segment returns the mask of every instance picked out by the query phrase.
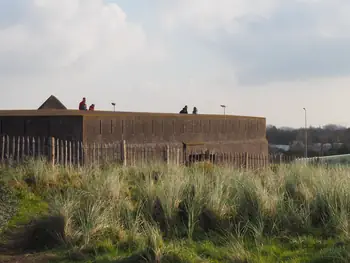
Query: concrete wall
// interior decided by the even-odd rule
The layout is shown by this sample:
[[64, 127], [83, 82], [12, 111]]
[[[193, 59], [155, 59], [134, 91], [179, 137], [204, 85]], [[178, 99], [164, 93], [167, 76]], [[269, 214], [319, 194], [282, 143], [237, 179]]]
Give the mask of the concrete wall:
[[99, 143], [110, 143], [125, 140], [130, 144], [160, 144], [171, 143], [178, 144], [184, 142], [205, 142], [208, 148], [226, 151], [261, 153], [267, 153], [266, 126], [266, 120], [262, 118], [233, 116], [197, 115], [163, 114], [159, 115], [143, 114], [136, 113], [132, 114], [114, 113], [116, 114], [102, 115], [84, 116], [84, 141], [88, 143], [98, 142]]
[[52, 136], [59, 139], [66, 140], [82, 140], [82, 131], [83, 125], [82, 120], [83, 120], [82, 116], [0, 116], [0, 134], [14, 136], [37, 136], [35, 137], [44, 136]]
[[157, 145], [172, 144], [182, 146], [182, 142], [189, 143], [205, 143], [206, 148], [219, 151], [234, 152], [267, 153], [268, 147], [266, 136], [266, 118], [245, 117], [241, 116], [200, 115], [130, 113], [97, 112], [84, 112], [62, 111], [62, 116], [59, 110], [51, 114], [47, 113], [42, 117], [40, 111], [35, 111], [29, 116], [11, 115], [7, 113], [0, 116], [0, 134], [5, 134], [13, 136], [51, 136], [65, 140], [82, 140], [86, 143], [111, 143], [126, 140], [128, 144], [148, 144]]

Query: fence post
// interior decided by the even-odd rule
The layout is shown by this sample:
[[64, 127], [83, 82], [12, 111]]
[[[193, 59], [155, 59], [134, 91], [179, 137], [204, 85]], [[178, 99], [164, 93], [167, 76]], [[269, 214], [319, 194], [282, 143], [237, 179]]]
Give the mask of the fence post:
[[54, 137], [50, 137], [48, 142], [49, 144], [49, 159], [53, 167], [54, 165], [55, 167], [55, 148], [56, 144], [55, 143], [55, 139]]
[[33, 155], [32, 153], [34, 159], [36, 156], [35, 138], [33, 136], [32, 141], [32, 149]]
[[64, 167], [67, 167], [68, 161], [68, 143], [66, 139], [64, 142]]
[[166, 162], [168, 166], [170, 163], [170, 146], [168, 145], [166, 145]]
[[1, 157], [1, 161], [2, 163], [5, 159], [5, 142], [6, 144], [5, 136], [1, 136], [2, 138], [1, 137], [2, 142], [1, 153], [0, 159]]
[[12, 156], [11, 160], [14, 161], [15, 161], [16, 151], [16, 137], [14, 136], [12, 136]]
[[72, 143], [70, 140], [68, 143], [68, 164], [70, 168], [72, 165]]
[[7, 140], [6, 147], [6, 157], [8, 161], [10, 157], [10, 137], [8, 136], [6, 136], [6, 142]]
[[176, 151], [176, 165], [178, 165], [179, 167], [180, 163], [180, 148], [177, 148]]
[[245, 154], [245, 157], [246, 169], [249, 169], [249, 154], [247, 151]]
[[127, 155], [126, 142], [127, 141], [123, 140], [121, 142], [121, 159], [123, 166], [126, 166], [127, 164]]
[[20, 138], [22, 137], [18, 136], [17, 141], [17, 151], [16, 149], [17, 155], [17, 163], [21, 162], [20, 161]]

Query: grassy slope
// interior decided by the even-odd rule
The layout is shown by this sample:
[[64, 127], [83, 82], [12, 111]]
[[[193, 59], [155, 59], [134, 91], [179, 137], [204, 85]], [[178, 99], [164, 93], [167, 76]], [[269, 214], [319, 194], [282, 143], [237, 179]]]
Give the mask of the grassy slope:
[[[12, 229], [35, 218], [49, 214], [61, 214], [65, 219], [66, 241], [59, 247], [49, 252], [37, 253], [29, 257], [15, 256], [22, 262], [72, 262], [78, 259], [84, 262], [140, 262], [140, 256], [153, 262], [229, 262], [349, 262], [350, 256], [348, 252], [350, 199], [349, 191], [350, 187], [349, 168], [327, 170], [320, 168], [294, 167], [283, 167], [275, 172], [268, 170], [257, 173], [252, 173], [200, 166], [194, 169], [157, 167], [148, 167], [140, 169], [128, 168], [108, 167], [85, 170], [67, 170], [47, 167], [43, 162], [37, 161], [15, 168], [0, 169], [0, 176], [3, 188], [7, 188], [6, 194], [7, 208], [0, 211], [6, 222], [1, 230]], [[0, 261], [14, 260], [13, 256], [2, 255]], [[179, 211], [181, 207], [186, 209], [187, 220]]]

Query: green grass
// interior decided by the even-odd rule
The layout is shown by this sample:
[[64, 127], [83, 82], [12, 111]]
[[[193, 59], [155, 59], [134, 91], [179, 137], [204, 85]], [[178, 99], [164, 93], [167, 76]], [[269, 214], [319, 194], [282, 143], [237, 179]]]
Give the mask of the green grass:
[[49, 251], [56, 255], [58, 262], [73, 262], [78, 259], [82, 262], [224, 262], [230, 263], [249, 262], [350, 262], [350, 214], [350, 169], [343, 167], [312, 167], [297, 165], [275, 167], [260, 171], [245, 171], [207, 165], [199, 165], [190, 168], [153, 165], [146, 167], [128, 167], [109, 166], [75, 169], [67, 169], [49, 166], [37, 159], [16, 167], [0, 168], [1, 191], [4, 200], [12, 200], [0, 209], [0, 215], [5, 215], [6, 221], [0, 232], [18, 227], [47, 215], [59, 215], [65, 219], [63, 227], [65, 237], [55, 249]]

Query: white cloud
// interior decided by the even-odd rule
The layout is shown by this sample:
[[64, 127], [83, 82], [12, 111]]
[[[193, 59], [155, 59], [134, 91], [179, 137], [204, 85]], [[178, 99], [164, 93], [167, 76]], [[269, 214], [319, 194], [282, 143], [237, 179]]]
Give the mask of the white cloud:
[[97, 53], [104, 58], [119, 60], [143, 52], [147, 44], [146, 36], [141, 27], [127, 22], [126, 15], [118, 5], [111, 3], [107, 4], [100, 0], [62, 0], [58, 1], [44, 0], [27, 0], [29, 3], [25, 12], [21, 17], [20, 21], [4, 28], [0, 29], [0, 68], [10, 69], [13, 74], [16, 70], [25, 71], [57, 69], [67, 67], [80, 60]]
[[[344, 124], [349, 120], [343, 108], [349, 95], [350, 56], [347, 51], [350, 44], [350, 2], [346, 0], [264, 0], [179, 0], [175, 1], [153, 0], [145, 11], [137, 0], [131, 4], [129, 0], [0, 0], [0, 108], [35, 108], [50, 95], [55, 94], [67, 107], [76, 108], [81, 96], [86, 96], [89, 103], [95, 103], [98, 109], [110, 109], [110, 101], [116, 101], [119, 110], [178, 112], [185, 103], [191, 108], [196, 105], [201, 113], [221, 113], [220, 103], [229, 105], [227, 112], [234, 114], [266, 116], [269, 123], [286, 126], [291, 125], [304, 125], [302, 107], [308, 107], [310, 115], [310, 124], [316, 125], [332, 122]], [[336, 104], [331, 111], [326, 107], [327, 103]]]
[[[0, 3], [0, 14], [11, 13], [16, 15], [0, 20], [0, 87], [1, 95], [0, 102], [1, 108], [35, 108], [51, 94], [57, 95], [68, 107], [75, 108], [81, 97], [85, 96], [89, 98], [88, 103], [96, 103], [98, 110], [109, 107], [110, 100], [116, 100], [122, 109], [133, 103], [127, 99], [135, 95], [135, 88], [139, 89], [150, 78], [147, 74], [151, 71], [150, 65], [157, 67], [160, 62], [167, 58], [168, 54], [161, 40], [157, 38], [149, 39], [141, 24], [129, 22], [126, 14], [117, 4], [100, 0], [26, 0], [25, 7], [21, 7], [24, 1], [10, 0]], [[27, 94], [24, 98], [16, 99], [21, 94]]]
[[164, 18], [165, 24], [168, 28], [173, 29], [183, 25], [190, 26], [198, 30], [204, 34], [213, 33], [217, 30], [224, 30], [225, 32], [232, 33], [239, 30], [239, 19], [243, 18], [248, 16], [252, 18], [259, 17], [268, 18], [277, 7], [280, 1], [276, 0], [215, 0], [217, 1], [209, 0], [179, 0], [170, 5], [169, 11], [165, 13]]

